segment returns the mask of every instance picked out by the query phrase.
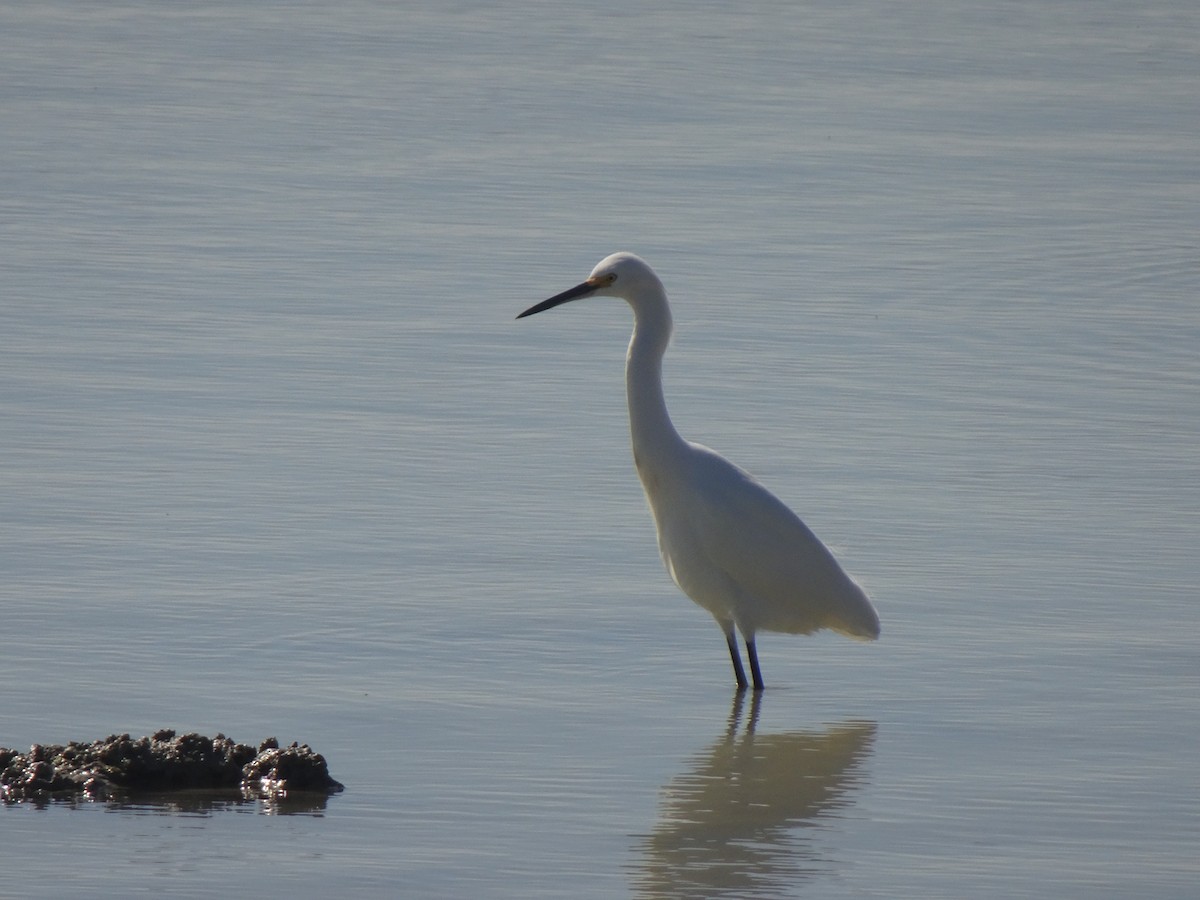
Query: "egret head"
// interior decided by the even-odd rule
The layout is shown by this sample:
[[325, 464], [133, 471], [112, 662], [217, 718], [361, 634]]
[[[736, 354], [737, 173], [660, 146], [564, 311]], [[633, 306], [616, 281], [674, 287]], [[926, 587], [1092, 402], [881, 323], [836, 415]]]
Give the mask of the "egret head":
[[547, 310], [568, 302], [590, 296], [613, 296], [621, 298], [636, 306], [643, 298], [664, 296], [662, 284], [652, 269], [640, 258], [632, 253], [618, 252], [607, 257], [597, 264], [587, 280], [520, 313], [517, 318], [521, 318]]

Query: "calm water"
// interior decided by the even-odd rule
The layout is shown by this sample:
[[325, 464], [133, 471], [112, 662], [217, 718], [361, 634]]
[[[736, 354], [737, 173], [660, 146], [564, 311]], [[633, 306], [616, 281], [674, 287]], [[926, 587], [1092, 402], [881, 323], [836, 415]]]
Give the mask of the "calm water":
[[[307, 742], [326, 755], [346, 793], [289, 815], [257, 804], [23, 805], [0, 809], [0, 895], [351, 896], [492, 897], [1193, 897], [1200, 872], [1200, 653], [1197, 649], [1200, 507], [1200, 13], [1193, 2], [1097, 2], [761, 4], [752, 13], [718, 4], [320, 4], [11, 4], [0, 10], [0, 329], [0, 745], [18, 746], [164, 728]], [[667, 394], [679, 428], [748, 466], [803, 515], [875, 597], [885, 630], [878, 644], [764, 635], [759, 645], [771, 690], [738, 708], [720, 632], [668, 583], [630, 461], [621, 377], [629, 311], [598, 301], [517, 323], [517, 311], [578, 281], [614, 249], [639, 251], [660, 271], [674, 300], [678, 336], [667, 362]]]

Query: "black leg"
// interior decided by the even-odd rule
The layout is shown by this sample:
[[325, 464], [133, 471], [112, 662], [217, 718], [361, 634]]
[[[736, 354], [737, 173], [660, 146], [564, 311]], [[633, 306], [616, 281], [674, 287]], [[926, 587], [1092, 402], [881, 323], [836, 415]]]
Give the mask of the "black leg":
[[753, 687], [755, 691], [760, 691], [764, 689], [764, 686], [754, 638], [750, 638], [746, 640], [746, 645], [753, 681]]
[[[726, 632], [727, 642], [735, 675], [738, 691], [744, 691], [748, 685], [737, 644], [735, 631], [732, 624]], [[758, 665], [755, 661], [754, 666]]]

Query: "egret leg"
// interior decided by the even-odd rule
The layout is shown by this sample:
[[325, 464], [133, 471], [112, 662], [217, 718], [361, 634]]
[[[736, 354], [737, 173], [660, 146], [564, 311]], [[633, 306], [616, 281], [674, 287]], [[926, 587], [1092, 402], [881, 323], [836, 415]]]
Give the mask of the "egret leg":
[[754, 690], [759, 691], [763, 690], [765, 685], [763, 681], [754, 638], [748, 638], [746, 641], [746, 646], [751, 669]]
[[[735, 630], [731, 624], [726, 632], [727, 642], [734, 671], [738, 692], [743, 691], [747, 688], [748, 684], [738, 648]], [[757, 661], [753, 663], [757, 667]]]

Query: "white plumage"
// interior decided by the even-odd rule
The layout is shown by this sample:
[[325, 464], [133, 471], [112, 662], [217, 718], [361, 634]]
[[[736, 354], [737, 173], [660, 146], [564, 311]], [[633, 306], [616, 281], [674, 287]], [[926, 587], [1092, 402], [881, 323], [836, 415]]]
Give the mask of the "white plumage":
[[626, 378], [634, 461], [657, 525], [660, 552], [672, 577], [683, 592], [712, 614], [726, 635], [739, 691], [748, 686], [735, 637], [735, 627], [746, 643], [754, 689], [764, 687], [755, 642], [758, 630], [805, 634], [825, 628], [868, 641], [879, 636], [879, 619], [867, 595], [842, 569], [830, 552], [796, 515], [749, 474], [706, 447], [684, 440], [673, 426], [663, 398], [661, 365], [672, 331], [671, 312], [662, 283], [647, 263], [631, 253], [616, 253], [599, 262], [586, 281], [521, 313], [519, 319], [586, 296], [616, 296], [630, 303], [636, 319], [627, 357]]

